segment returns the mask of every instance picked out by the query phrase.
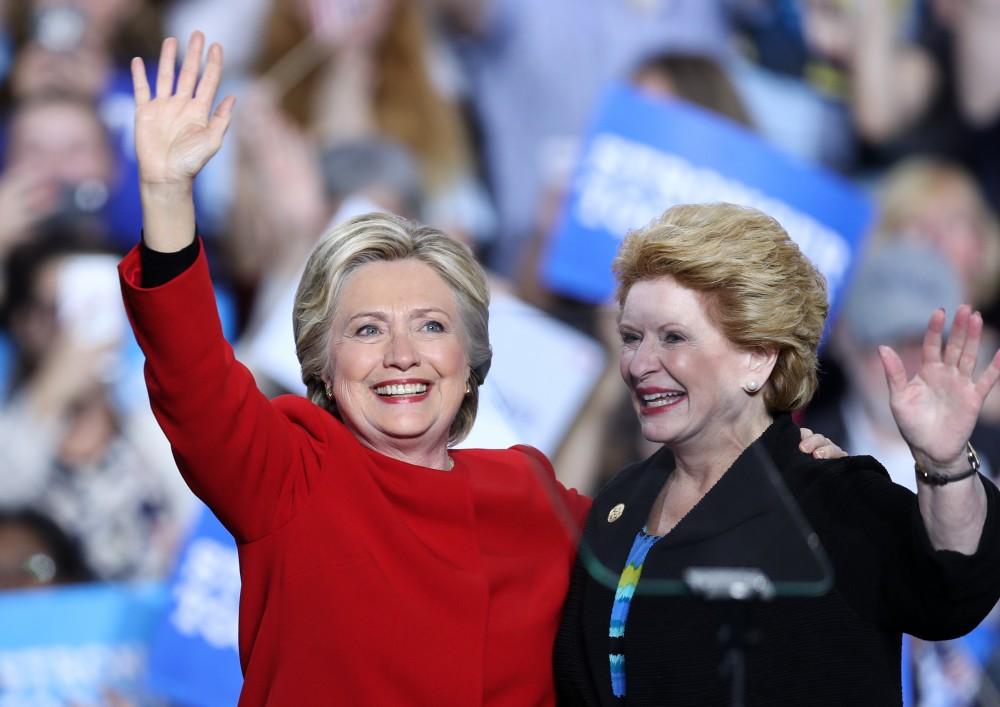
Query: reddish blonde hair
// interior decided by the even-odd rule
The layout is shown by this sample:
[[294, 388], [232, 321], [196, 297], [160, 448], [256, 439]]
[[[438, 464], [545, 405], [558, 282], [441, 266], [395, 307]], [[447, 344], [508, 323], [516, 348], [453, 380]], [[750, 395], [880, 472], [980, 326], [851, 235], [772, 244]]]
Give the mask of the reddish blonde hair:
[[677, 205], [647, 226], [627, 235], [612, 266], [618, 282], [617, 299], [621, 307], [634, 283], [669, 276], [682, 285], [703, 295], [709, 317], [735, 346], [748, 350], [777, 349], [778, 357], [763, 396], [770, 412], [790, 412], [805, 406], [817, 388], [817, 351], [828, 311], [826, 281], [775, 219], [756, 209], [726, 203]]

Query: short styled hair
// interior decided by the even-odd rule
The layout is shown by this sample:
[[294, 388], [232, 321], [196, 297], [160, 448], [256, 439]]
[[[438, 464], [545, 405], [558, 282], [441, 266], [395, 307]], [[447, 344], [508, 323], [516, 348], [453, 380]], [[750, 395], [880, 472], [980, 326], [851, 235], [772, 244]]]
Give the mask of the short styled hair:
[[328, 372], [330, 362], [331, 324], [345, 282], [354, 271], [367, 263], [413, 259], [428, 265], [443, 279], [454, 295], [464, 327], [466, 357], [471, 370], [469, 381], [470, 393], [466, 395], [449, 432], [449, 444], [461, 441], [471, 430], [478, 407], [478, 389], [491, 358], [488, 328], [489, 289], [484, 271], [469, 248], [435, 229], [387, 213], [368, 213], [354, 218], [332, 228], [318, 243], [307, 262], [295, 297], [293, 326], [297, 354], [308, 399], [340, 418], [335, 401], [326, 397], [323, 375]]
[[778, 356], [763, 397], [769, 413], [795, 411], [809, 402], [817, 386], [817, 351], [828, 311], [826, 281], [775, 219], [758, 210], [726, 203], [680, 205], [673, 207], [649, 225], [631, 232], [624, 240], [612, 267], [618, 281], [617, 300], [621, 307], [634, 283], [669, 276], [685, 287], [701, 293], [709, 317], [735, 346], [748, 350], [775, 349]]

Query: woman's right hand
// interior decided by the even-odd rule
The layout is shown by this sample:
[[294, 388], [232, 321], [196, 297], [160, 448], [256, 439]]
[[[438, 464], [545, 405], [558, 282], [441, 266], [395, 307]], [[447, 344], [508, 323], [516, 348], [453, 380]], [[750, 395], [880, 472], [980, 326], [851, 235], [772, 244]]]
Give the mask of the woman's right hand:
[[209, 47], [204, 70], [199, 81], [200, 66], [205, 42], [204, 35], [197, 31], [192, 34], [174, 89], [175, 66], [178, 47], [177, 39], [171, 37], [164, 40], [159, 61], [155, 98], [151, 96], [143, 60], [137, 57], [132, 60], [131, 67], [136, 108], [135, 139], [141, 187], [145, 190], [166, 190], [189, 189], [195, 176], [218, 150], [230, 121], [235, 98], [227, 96], [213, 112], [212, 108], [221, 77], [223, 55], [221, 46], [215, 42]]
[[174, 90], [174, 78], [177, 49], [177, 39], [168, 38], [163, 42], [156, 81], [156, 97], [152, 99], [143, 61], [139, 58], [134, 58], [131, 65], [136, 106], [135, 141], [139, 171], [145, 244], [155, 251], [173, 252], [185, 248], [195, 238], [195, 218], [193, 198], [193, 179], [219, 148], [230, 121], [234, 97], [226, 97], [213, 112], [212, 107], [221, 76], [222, 64], [222, 48], [214, 43], [210, 46], [204, 71], [198, 81], [205, 37], [198, 31], [193, 33]]

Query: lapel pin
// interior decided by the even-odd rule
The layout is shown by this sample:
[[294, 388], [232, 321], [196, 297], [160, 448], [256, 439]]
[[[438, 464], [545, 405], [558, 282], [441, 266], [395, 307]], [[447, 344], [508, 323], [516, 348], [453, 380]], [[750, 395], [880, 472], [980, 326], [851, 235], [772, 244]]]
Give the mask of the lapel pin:
[[622, 515], [626, 506], [622, 503], [618, 503], [611, 509], [607, 517], [608, 522], [612, 523], [618, 520]]

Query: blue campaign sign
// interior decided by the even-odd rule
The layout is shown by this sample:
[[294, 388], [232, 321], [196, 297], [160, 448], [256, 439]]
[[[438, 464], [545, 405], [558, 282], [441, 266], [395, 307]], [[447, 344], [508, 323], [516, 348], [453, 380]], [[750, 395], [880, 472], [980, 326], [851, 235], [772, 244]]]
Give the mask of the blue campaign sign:
[[169, 598], [150, 648], [150, 685], [153, 692], [185, 707], [230, 707], [236, 704], [243, 683], [237, 645], [240, 580], [237, 550], [233, 539], [210, 511], [204, 509], [180, 554], [178, 564], [170, 584]]
[[678, 101], [646, 96], [625, 85], [615, 85], [607, 92], [584, 145], [563, 212], [542, 267], [543, 278], [554, 290], [590, 302], [606, 302], [615, 290], [610, 265], [622, 239], [629, 230], [646, 225], [669, 207], [681, 203], [729, 202], [755, 207], [777, 219], [827, 279], [831, 302], [835, 307], [874, 212], [866, 195], [839, 177], [779, 151], [739, 125], [700, 108]]
[[88, 705], [107, 704], [111, 694], [130, 704], [146, 704], [147, 652], [148, 642], [167, 597], [166, 585], [159, 583], [132, 586], [99, 584], [14, 591], [0, 594], [0, 707], [63, 707], [69, 704]]

